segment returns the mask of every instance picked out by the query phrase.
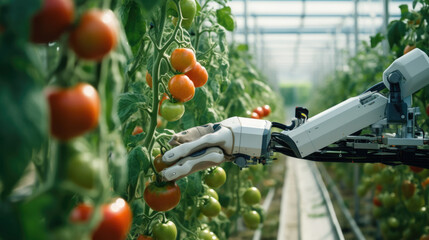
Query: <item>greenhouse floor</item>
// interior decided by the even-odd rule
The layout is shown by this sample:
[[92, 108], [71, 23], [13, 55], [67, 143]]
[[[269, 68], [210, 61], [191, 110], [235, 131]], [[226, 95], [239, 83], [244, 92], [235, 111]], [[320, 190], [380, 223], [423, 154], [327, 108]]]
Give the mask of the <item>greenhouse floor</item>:
[[326, 240], [333, 239], [344, 239], [328, 193], [318, 170], [314, 162], [293, 158], [287, 158], [286, 165], [286, 175], [283, 187], [282, 193], [280, 220], [277, 240], [283, 240], [288, 239], [292, 240], [297, 239], [303, 240], [312, 239], [322, 239]]

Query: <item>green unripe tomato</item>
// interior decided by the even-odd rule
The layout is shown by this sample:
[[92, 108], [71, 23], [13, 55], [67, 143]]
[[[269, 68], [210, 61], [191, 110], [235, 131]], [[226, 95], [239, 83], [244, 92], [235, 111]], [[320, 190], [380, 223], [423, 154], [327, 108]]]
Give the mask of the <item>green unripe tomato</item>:
[[95, 185], [98, 168], [97, 162], [93, 161], [90, 155], [82, 154], [77, 154], [72, 157], [68, 162], [67, 167], [67, 175], [68, 179], [77, 185], [84, 188], [88, 189], [92, 189]]
[[218, 188], [224, 184], [226, 180], [226, 174], [223, 168], [221, 167], [217, 167], [208, 173], [205, 177], [205, 182], [209, 187], [214, 188]]
[[176, 226], [173, 222], [169, 221], [165, 223], [160, 223], [160, 222], [154, 225], [152, 230], [154, 239], [161, 240], [172, 240], [176, 239], [177, 235], [177, 230]]
[[213, 217], [217, 216], [220, 212], [221, 210], [221, 206], [219, 202], [215, 198], [211, 197], [209, 197], [205, 203], [201, 208], [201, 211], [205, 216], [209, 217]]
[[161, 151], [160, 148], [153, 148], [152, 152], [152, 156], [155, 157], [159, 155], [160, 153], [161, 155]]
[[207, 195], [212, 197], [216, 199], [217, 200], [219, 200], [218, 194], [217, 193], [214, 189], [210, 188], [208, 189], [207, 189], [206, 193]]
[[[193, 21], [193, 19], [183, 19], [182, 22], [181, 26], [186, 29], [190, 29], [192, 25]], [[175, 26], [177, 25], [178, 19], [179, 18], [173, 17], [172, 22], [174, 25]]]
[[198, 235], [199, 239], [204, 240], [218, 240], [218, 238], [214, 233], [207, 229], [203, 229], [205, 230], [200, 231]]
[[243, 214], [243, 219], [246, 226], [247, 227], [250, 229], [254, 230], [258, 228], [261, 219], [259, 214], [257, 211], [251, 210], [252, 211], [248, 211]]
[[251, 205], [257, 204], [260, 202], [261, 198], [261, 194], [259, 190], [255, 187], [250, 187], [245, 191], [243, 195], [243, 199], [246, 204]]
[[[197, 6], [195, 0], [180, 0], [180, 6], [182, 13], [183, 18], [186, 19], [192, 19], [194, 18], [196, 14]], [[178, 10], [176, 5], [174, 2], [170, 1], [169, 5], [168, 3], [168, 8], [171, 9], [175, 10], [176, 16], [174, 17], [178, 17]]]
[[161, 107], [161, 113], [162, 117], [168, 121], [176, 121], [180, 119], [183, 115], [185, 111], [185, 107], [184, 107], [183, 103], [179, 102], [174, 103], [169, 99], [164, 100]]

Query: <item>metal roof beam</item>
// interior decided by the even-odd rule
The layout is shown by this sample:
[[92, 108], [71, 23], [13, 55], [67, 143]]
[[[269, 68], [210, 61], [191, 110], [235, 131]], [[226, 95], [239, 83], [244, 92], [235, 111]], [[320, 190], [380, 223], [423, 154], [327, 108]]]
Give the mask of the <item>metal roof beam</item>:
[[[249, 0], [247, 1], [254, 2], [302, 2], [302, 0]], [[355, 1], [353, 0], [305, 0], [305, 2], [349, 2], [351, 3]], [[389, 0], [392, 2], [397, 2], [410, 3], [410, 1], [402, 0]], [[243, 0], [231, 0], [229, 1], [236, 2], [243, 2]], [[371, 2], [380, 2], [383, 0], [371, 0]], [[370, 2], [368, 1], [361, 1], [364, 2]]]
[[[254, 17], [267, 17], [278, 18], [282, 17], [287, 18], [300, 18], [304, 16], [301, 14], [249, 14], [249, 16]], [[353, 17], [353, 14], [305, 14], [304, 17], [309, 18], [329, 18], [348, 17]], [[367, 17], [374, 17], [370, 14], [360, 14], [358, 17], [362, 18]], [[390, 17], [394, 18], [398, 18], [401, 16], [398, 14], [391, 14]], [[234, 17], [245, 17], [245, 15], [243, 14], [234, 14]], [[381, 14], [375, 14], [375, 17], [383, 17], [383, 15]]]
[[[247, 33], [252, 34], [333, 34], [337, 32], [337, 33], [344, 34], [349, 34], [353, 33], [353, 29], [341, 29], [337, 31], [337, 29], [335, 28], [330, 27], [328, 28], [261, 28], [257, 30], [253, 29], [252, 29]], [[368, 34], [373, 34], [373, 31], [368, 29], [359, 29], [359, 33]], [[241, 29], [234, 31], [235, 34], [244, 34], [244, 31]]]

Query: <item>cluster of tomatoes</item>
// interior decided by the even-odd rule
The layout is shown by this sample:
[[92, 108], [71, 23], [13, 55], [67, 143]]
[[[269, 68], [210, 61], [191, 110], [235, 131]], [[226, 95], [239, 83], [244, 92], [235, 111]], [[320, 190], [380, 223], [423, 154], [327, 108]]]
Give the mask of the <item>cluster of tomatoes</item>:
[[110, 10], [92, 9], [84, 12], [76, 26], [73, 25], [75, 9], [73, 0], [45, 0], [41, 9], [35, 15], [32, 20], [31, 27], [30, 40], [34, 43], [46, 44], [47, 43], [57, 41], [65, 32], [69, 31], [69, 46], [81, 59], [100, 61], [117, 45], [119, 24], [115, 14]]
[[252, 118], [257, 119], [261, 119], [270, 115], [271, 111], [271, 107], [268, 105], [263, 105], [265, 106], [255, 108], [253, 111], [254, 112], [248, 112], [248, 115]]
[[[387, 239], [396, 238], [402, 234], [402, 239], [416, 239], [423, 236], [429, 232], [422, 232], [422, 226], [416, 222], [424, 224], [427, 214], [423, 195], [429, 182], [428, 172], [422, 168], [409, 166], [411, 167], [402, 166], [398, 169], [379, 163], [371, 164], [367, 162], [364, 166], [364, 175], [360, 185], [357, 190], [360, 196], [366, 195], [369, 189], [373, 188], [373, 216], [380, 221], [380, 226], [383, 237]], [[403, 214], [408, 216], [402, 219]]]
[[[224, 184], [226, 180], [226, 174], [223, 168], [219, 167], [214, 167], [205, 177], [205, 182], [206, 186], [204, 195], [200, 197], [200, 201], [196, 207], [197, 208], [190, 207], [186, 210], [185, 219], [189, 220], [194, 211], [198, 211], [201, 217], [216, 217], [221, 212], [221, 206], [219, 202], [219, 198], [217, 192], [213, 189], [218, 188]], [[144, 199], [147, 205], [152, 209], [159, 212], [165, 212], [173, 209], [180, 203], [181, 194], [179, 186], [174, 182], [163, 182], [155, 178], [153, 182], [148, 182], [144, 191]], [[157, 222], [152, 228], [152, 234], [148, 228], [145, 230], [145, 234], [140, 235], [138, 239], [153, 239], [149, 235], [153, 235], [154, 239], [176, 239], [177, 235], [176, 225], [171, 220], [166, 220], [163, 222]], [[162, 155], [158, 154], [155, 158], [153, 164], [155, 171], [158, 173], [170, 165], [167, 164], [162, 161]], [[200, 238], [216, 240], [217, 236], [206, 227], [198, 233]]]
[[[195, 96], [195, 88], [204, 86], [208, 80], [208, 74], [204, 66], [197, 62], [194, 52], [188, 48], [177, 48], [171, 53], [170, 60], [171, 66], [179, 73], [170, 78], [168, 85], [168, 89], [173, 99], [170, 99], [167, 94], [164, 94], [159, 104], [159, 114], [168, 121], [177, 121], [182, 117], [185, 111], [184, 102], [190, 101]], [[152, 76], [148, 71], [146, 74], [146, 82], [152, 89]]]

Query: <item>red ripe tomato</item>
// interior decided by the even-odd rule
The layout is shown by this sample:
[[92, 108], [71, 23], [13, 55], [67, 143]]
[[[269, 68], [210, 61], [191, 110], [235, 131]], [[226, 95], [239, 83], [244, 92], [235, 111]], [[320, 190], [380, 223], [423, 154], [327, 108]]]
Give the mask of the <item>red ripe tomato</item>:
[[429, 235], [427, 234], [423, 234], [420, 238], [419, 240], [429, 240]]
[[132, 134], [134, 136], [139, 134], [143, 132], [143, 128], [140, 126], [136, 126], [133, 131]]
[[148, 84], [151, 89], [152, 87], [152, 76], [148, 73], [150, 72], [146, 72], [146, 76], [145, 76], [147, 84]]
[[205, 85], [208, 80], [208, 74], [204, 66], [202, 66], [198, 61], [195, 66], [189, 71], [185, 73], [194, 84], [195, 87], [201, 87]]
[[416, 46], [411, 45], [407, 45], [404, 49], [404, 55], [416, 48]]
[[48, 90], [47, 97], [50, 109], [50, 122], [51, 134], [56, 138], [62, 140], [67, 140], [81, 135], [97, 126], [100, 109], [100, 100], [96, 89], [87, 83], [78, 83], [75, 87], [67, 89], [60, 89], [62, 88]]
[[[92, 240], [125, 240], [129, 231], [131, 227], [132, 219], [132, 212], [130, 207], [126, 201], [121, 198], [117, 198], [113, 203], [102, 205], [102, 219], [96, 230], [94, 231], [92, 236]], [[70, 217], [70, 221], [76, 223], [84, 223], [88, 221], [93, 211], [93, 207], [89, 205], [85, 204], [80, 204], [72, 210]]]
[[165, 93], [164, 93], [162, 98], [161, 99], [159, 103], [158, 114], [161, 115], [161, 107], [163, 102], [167, 99], [169, 99], [168, 95]]
[[426, 108], [426, 112], [429, 117], [429, 104], [427, 104]]
[[254, 112], [252, 112], [250, 117], [254, 119], [260, 119], [260, 117], [258, 113]]
[[428, 177], [422, 181], [421, 184], [423, 188], [426, 188], [427, 185], [429, 185], [429, 177]]
[[266, 116], [270, 115], [271, 111], [271, 109], [269, 105], [265, 105], [262, 107], [264, 114], [264, 116]]
[[171, 65], [172, 65], [174, 69], [183, 73], [185, 73], [191, 70], [196, 64], [196, 58], [194, 53], [191, 49], [185, 48], [178, 48], [173, 51], [170, 58]]
[[88, 11], [83, 14], [78, 26], [71, 32], [69, 42], [71, 47], [78, 56], [83, 59], [99, 61], [111, 51], [117, 45], [119, 24], [115, 14], [110, 10], [104, 10], [94, 9]]
[[159, 183], [155, 182], [151, 182], [145, 189], [144, 194], [144, 199], [149, 207], [156, 211], [168, 211], [174, 208], [179, 204], [181, 195], [179, 186], [175, 182]]
[[260, 116], [258, 117], [262, 118], [266, 115], [264, 115], [264, 111], [262, 107], [258, 107], [254, 109], [253, 112], [255, 112]]
[[104, 205], [102, 207], [102, 215], [103, 213], [102, 221], [93, 234], [92, 240], [125, 240], [129, 231], [131, 227], [132, 219], [132, 212], [130, 207], [126, 201], [121, 198], [117, 198], [113, 203]]
[[70, 216], [70, 221], [74, 223], [85, 222], [89, 219], [92, 214], [93, 210], [93, 207], [90, 205], [83, 203], [82, 203], [78, 205], [71, 211]]
[[424, 170], [423, 168], [414, 166], [409, 166], [410, 170], [414, 172], [414, 173], [418, 173]]
[[168, 85], [169, 90], [174, 99], [176, 99], [181, 102], [186, 102], [190, 100], [194, 97], [195, 92], [195, 88], [193, 83], [189, 78], [189, 77], [183, 74], [179, 74], [172, 77], [169, 82]]
[[158, 154], [155, 158], [153, 163], [155, 168], [158, 173], [161, 172], [161, 171], [169, 166], [171, 166], [167, 164], [162, 161], [162, 155], [160, 154]]
[[381, 207], [382, 205], [382, 203], [378, 197], [379, 196], [374, 196], [373, 199], [373, 204], [376, 206]]
[[38, 13], [32, 18], [30, 34], [30, 38], [31, 42], [36, 43], [46, 43], [54, 41], [58, 39], [67, 29], [71, 25], [73, 21], [74, 15], [74, 5], [73, 0], [43, 0], [42, 3], [42, 7]]
[[137, 240], [153, 240], [153, 238], [149, 236], [141, 235], [140, 235]]

